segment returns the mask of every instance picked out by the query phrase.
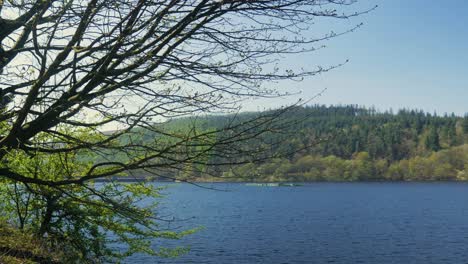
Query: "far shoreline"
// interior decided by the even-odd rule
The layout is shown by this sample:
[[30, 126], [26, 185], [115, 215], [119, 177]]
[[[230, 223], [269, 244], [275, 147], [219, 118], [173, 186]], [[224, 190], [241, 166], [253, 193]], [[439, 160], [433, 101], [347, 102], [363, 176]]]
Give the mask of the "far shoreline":
[[323, 183], [468, 183], [468, 180], [369, 180], [339, 181], [329, 181], [325, 180], [321, 181], [320, 180], [312, 181], [290, 181], [286, 180], [274, 181], [249, 181], [238, 179], [240, 180], [202, 180], [198, 179], [194, 180], [174, 180], [162, 179], [140, 178], [127, 179], [125, 178], [115, 178], [111, 179], [98, 179], [93, 181], [102, 183], [109, 182], [116, 182], [139, 183], [145, 182], [166, 183], [183, 183], [194, 184], [205, 183], [209, 184], [218, 183], [227, 183], [250, 184], [267, 184], [271, 183], [276, 184], [300, 184]]

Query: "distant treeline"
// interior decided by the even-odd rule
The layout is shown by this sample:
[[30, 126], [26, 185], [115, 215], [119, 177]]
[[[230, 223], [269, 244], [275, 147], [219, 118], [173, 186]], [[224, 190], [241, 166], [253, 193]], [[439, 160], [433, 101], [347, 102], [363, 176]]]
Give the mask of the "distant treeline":
[[[267, 155], [284, 154], [282, 157], [264, 162], [255, 162], [227, 168], [189, 170], [183, 176], [193, 179], [207, 179], [214, 175], [233, 180], [264, 181], [345, 181], [368, 180], [463, 180], [468, 179], [468, 116], [461, 117], [453, 114], [438, 115], [416, 110], [405, 110], [380, 112], [372, 108], [365, 108], [354, 105], [338, 106], [314, 105], [295, 109], [289, 113], [284, 113], [282, 120], [299, 120], [282, 133], [272, 133], [263, 135], [262, 139], [255, 143], [259, 148], [268, 149]], [[232, 117], [226, 116], [206, 117], [202, 123], [208, 128], [227, 122]], [[247, 118], [255, 114], [240, 114], [238, 118]], [[282, 143], [268, 148], [268, 142], [278, 142]], [[179, 119], [177, 126], [184, 126], [184, 121]]]
[[223, 173], [223, 178], [229, 178], [248, 181], [380, 181], [384, 180], [393, 181], [424, 181], [447, 180], [468, 180], [468, 144], [465, 145], [435, 152], [428, 156], [423, 157], [419, 156], [392, 162], [385, 159], [379, 159], [375, 160], [371, 159], [368, 152], [358, 152], [350, 159], [344, 159], [333, 155], [324, 157], [317, 155], [305, 155], [292, 160], [284, 159], [277, 159], [261, 164], [257, 164], [251, 163], [231, 169]]

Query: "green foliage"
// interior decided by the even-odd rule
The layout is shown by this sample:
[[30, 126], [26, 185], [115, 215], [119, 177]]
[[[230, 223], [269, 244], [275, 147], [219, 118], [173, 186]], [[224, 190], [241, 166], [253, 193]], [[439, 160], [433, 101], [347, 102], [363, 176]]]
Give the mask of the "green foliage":
[[[389, 112], [378, 112], [374, 109], [369, 109], [353, 105], [341, 106], [330, 106], [314, 105], [305, 107], [299, 107], [293, 111], [284, 114], [284, 119], [297, 120], [296, 124], [286, 128], [280, 133], [264, 133], [261, 138], [248, 144], [255, 144], [259, 147], [264, 147], [270, 142], [281, 142], [281, 144], [270, 145], [270, 154], [279, 153], [286, 154], [289, 160], [294, 159], [294, 151], [307, 146], [306, 150], [295, 155], [319, 155], [324, 157], [332, 155], [345, 159], [350, 159], [358, 152], [368, 152], [372, 160], [385, 159], [392, 162], [420, 155], [424, 156], [444, 148], [448, 148], [468, 143], [465, 139], [466, 132], [461, 131], [457, 132], [457, 124], [462, 124], [461, 128], [468, 124], [468, 117], [463, 118], [452, 115], [438, 116], [414, 110], [400, 110], [396, 115]], [[219, 128], [232, 121], [231, 116], [212, 116], [198, 119], [194, 121], [190, 119], [180, 119], [175, 121], [169, 126], [173, 128], [191, 127], [195, 121], [199, 129]], [[239, 114], [237, 118], [241, 121], [253, 117], [255, 113]]]
[[[378, 112], [373, 108], [368, 109], [352, 105], [344, 106], [327, 106], [316, 105], [305, 107], [299, 107], [290, 113], [286, 113], [284, 118], [293, 122], [297, 120], [294, 126], [287, 127], [279, 133], [266, 133], [256, 140], [248, 142], [250, 148], [264, 149], [268, 156], [277, 156], [281, 158], [244, 164], [230, 168], [205, 169], [202, 173], [185, 173], [183, 177], [195, 180], [208, 180], [207, 175], [214, 175], [227, 180], [262, 181], [318, 181], [322, 180], [343, 181], [370, 180], [443, 180], [463, 178], [463, 162], [454, 157], [438, 160], [455, 152], [461, 155], [464, 149], [457, 147], [468, 143], [468, 135], [464, 128], [468, 122], [468, 117], [458, 117], [454, 115], [439, 116], [412, 110], [401, 110], [396, 114], [389, 112]], [[194, 121], [190, 119], [180, 119], [167, 125], [175, 130], [195, 124], [200, 130], [220, 127], [231, 120], [230, 116], [210, 116]], [[244, 120], [256, 114], [247, 113], [238, 115], [238, 120]], [[452, 168], [447, 164], [453, 164]], [[214, 179], [210, 176], [209, 181]]]
[[435, 128], [433, 127], [432, 126], [429, 130], [427, 137], [426, 135], [426, 139], [425, 144], [427, 149], [432, 151], [436, 151], [440, 150], [441, 146], [440, 145], [439, 135]]
[[[155, 212], [161, 196], [161, 189], [148, 182], [131, 183], [111, 182], [105, 183], [87, 182], [57, 186], [52, 186], [3, 180], [0, 184], [0, 209], [2, 213], [0, 220], [29, 234], [39, 241], [47, 248], [56, 249], [67, 254], [62, 255], [60, 261], [67, 263], [90, 263], [113, 262], [138, 252], [160, 256], [172, 256], [185, 251], [181, 248], [160, 250], [150, 243], [156, 238], [177, 239], [192, 232], [173, 232], [160, 230]], [[33, 179], [58, 181], [74, 179], [83, 176], [93, 165], [87, 158], [82, 157], [88, 153], [80, 151], [61, 153], [29, 153], [19, 150], [12, 150], [7, 157], [10, 166], [17, 173]], [[88, 131], [76, 131], [74, 135], [87, 140], [101, 136], [88, 129]], [[112, 248], [114, 244], [119, 244], [119, 249]], [[52, 139], [42, 138], [37, 140], [49, 141]], [[106, 167], [95, 169], [105, 171]]]
[[433, 153], [426, 157], [417, 156], [412, 158], [398, 161], [391, 163], [387, 160], [382, 159], [376, 160], [372, 160], [368, 152], [360, 152], [355, 154], [352, 159], [347, 160], [334, 156], [321, 157], [308, 155], [292, 161], [285, 160], [281, 160], [281, 162], [267, 163], [261, 165], [247, 164], [231, 170], [228, 174], [233, 175], [246, 175], [245, 173], [254, 171], [254, 177], [242, 178], [248, 181], [379, 181], [384, 180], [397, 181], [404, 180], [408, 181], [461, 180], [467, 180], [468, 172], [468, 144], [461, 146], [452, 148]]
[[463, 133], [468, 134], [468, 114], [466, 115], [465, 116], [462, 123]]

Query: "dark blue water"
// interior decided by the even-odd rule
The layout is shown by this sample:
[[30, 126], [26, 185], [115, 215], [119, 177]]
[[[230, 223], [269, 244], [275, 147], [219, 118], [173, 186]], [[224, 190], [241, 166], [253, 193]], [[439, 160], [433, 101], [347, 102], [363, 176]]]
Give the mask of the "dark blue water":
[[191, 246], [191, 252], [176, 259], [162, 259], [139, 255], [127, 259], [128, 263], [344, 263], [468, 263], [468, 184], [453, 183], [317, 183], [298, 187], [251, 187], [240, 184], [217, 184], [209, 185], [229, 192], [212, 191], [185, 184], [174, 184], [165, 191], [167, 197], [162, 200], [161, 208], [164, 213], [186, 221], [170, 223], [171, 227], [183, 226], [188, 227], [202, 226], [206, 229], [176, 242], [175, 245]]

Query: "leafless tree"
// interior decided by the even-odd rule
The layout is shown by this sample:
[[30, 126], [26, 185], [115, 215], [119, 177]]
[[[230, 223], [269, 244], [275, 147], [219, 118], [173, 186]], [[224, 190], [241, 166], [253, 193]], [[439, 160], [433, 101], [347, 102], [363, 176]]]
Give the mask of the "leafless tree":
[[[347, 31], [314, 37], [309, 36], [315, 22], [320, 18], [347, 19], [368, 11], [344, 13], [343, 8], [354, 4], [353, 0], [75, 0], [0, 0], [0, 87], [2, 96], [0, 118], [0, 176], [24, 184], [33, 184], [57, 188], [70, 185], [84, 185], [87, 181], [131, 171], [146, 171], [163, 176], [166, 171], [181, 169], [187, 164], [216, 165], [247, 162], [261, 155], [262, 149], [250, 149], [240, 142], [256, 139], [263, 134], [281, 130], [286, 125], [280, 117], [289, 107], [245, 120], [237, 120], [209, 129], [198, 129], [196, 124], [191, 128], [178, 130], [165, 124], [176, 117], [197, 116], [211, 113], [234, 112], [244, 99], [255, 97], [274, 97], [280, 95], [275, 91], [267, 88], [269, 82], [294, 79], [298, 80], [329, 70], [336, 66], [296, 72], [281, 68], [281, 55], [313, 51], [322, 46], [321, 42], [356, 29], [359, 25], [351, 25]], [[64, 161], [64, 176], [59, 178], [39, 177], [33, 173], [23, 173], [12, 167], [8, 157], [12, 152], [23, 153], [30, 157], [61, 156]], [[92, 164], [84, 171], [67, 170], [66, 156], [70, 154], [86, 157]], [[150, 132], [154, 137], [150, 140], [141, 140], [138, 135]]]

